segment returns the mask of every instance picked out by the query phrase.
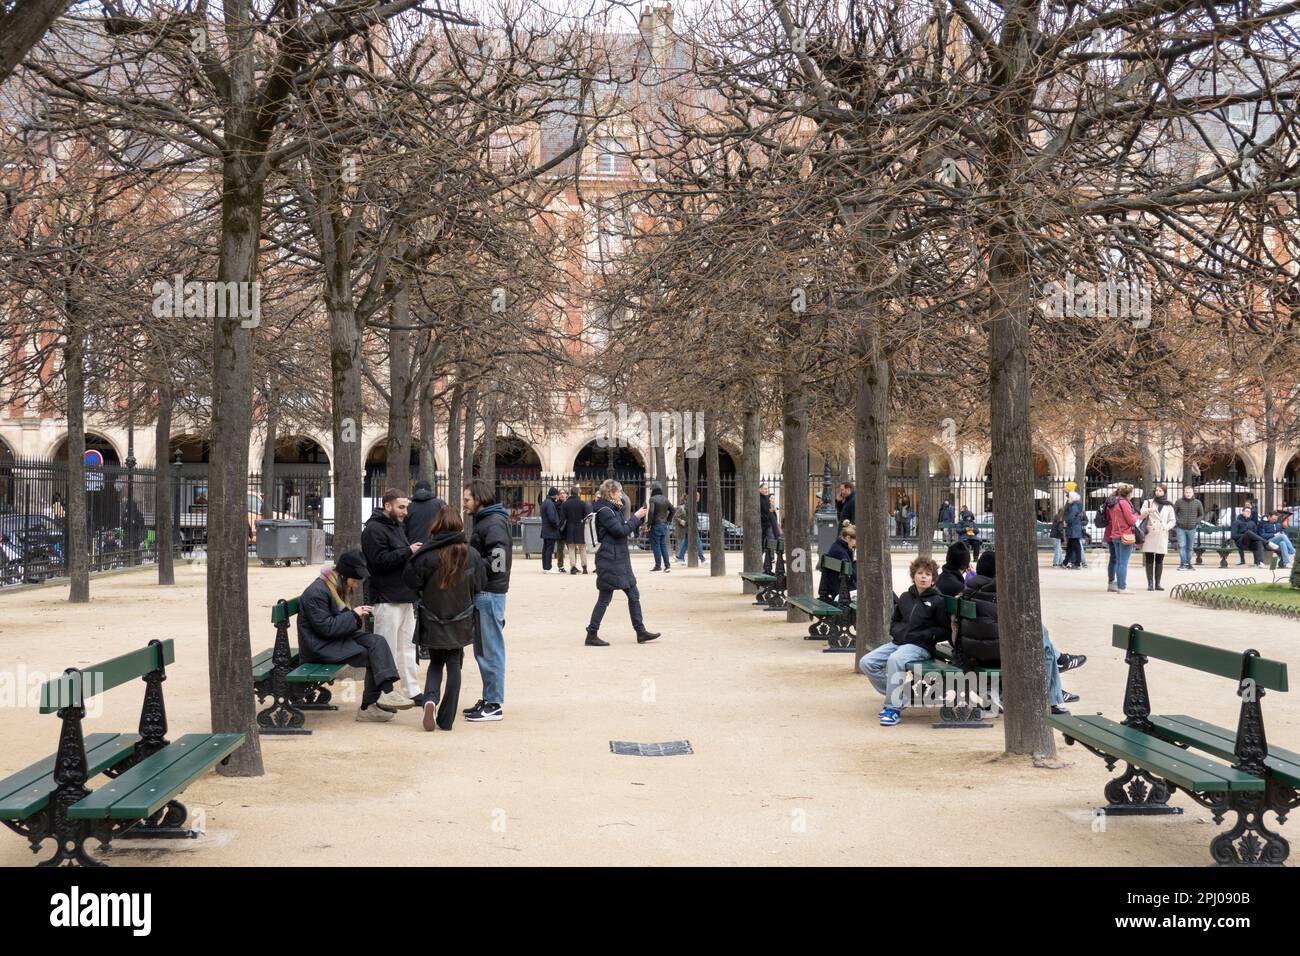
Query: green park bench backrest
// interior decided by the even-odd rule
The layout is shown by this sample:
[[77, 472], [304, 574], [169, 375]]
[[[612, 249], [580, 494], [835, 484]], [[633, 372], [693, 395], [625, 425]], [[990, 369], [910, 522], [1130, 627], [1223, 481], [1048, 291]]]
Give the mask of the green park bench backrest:
[[977, 617], [977, 611], [976, 602], [972, 600], [963, 599], [958, 601], [958, 611], [959, 617], [970, 620], [975, 620]]
[[1112, 643], [1114, 647], [1133, 651], [1146, 657], [1154, 658], [1234, 680], [1249, 678], [1259, 687], [1283, 692], [1288, 691], [1287, 667], [1285, 663], [1255, 656], [1247, 658], [1241, 653], [1153, 633], [1139, 628], [1114, 625]]
[[272, 610], [271, 623], [276, 624], [288, 621], [298, 613], [298, 598], [286, 600], [282, 599], [272, 606]]
[[828, 555], [823, 555], [820, 559], [820, 563], [821, 569], [841, 574], [852, 574], [853, 569], [851, 563]]
[[175, 662], [173, 639], [168, 639], [156, 644], [152, 644], [112, 659], [62, 675], [42, 684], [40, 696], [40, 713], [50, 713], [66, 706], [81, 706], [90, 698]]
[[947, 613], [951, 616], [957, 614], [958, 610], [958, 598], [950, 595], [945, 595], [945, 606]]

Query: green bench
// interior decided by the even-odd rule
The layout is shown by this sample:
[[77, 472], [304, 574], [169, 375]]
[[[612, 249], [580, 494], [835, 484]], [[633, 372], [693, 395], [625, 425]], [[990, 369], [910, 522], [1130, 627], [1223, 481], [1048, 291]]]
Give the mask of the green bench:
[[[1050, 716], [1048, 722], [1064, 735], [1067, 744], [1079, 743], [1103, 759], [1109, 771], [1123, 760], [1126, 772], [1105, 784], [1106, 815], [1179, 814], [1182, 808], [1169, 806], [1169, 798], [1179, 789], [1210, 812], [1217, 825], [1230, 813], [1236, 813], [1235, 826], [1211, 839], [1210, 854], [1218, 865], [1281, 865], [1289, 854], [1288, 842], [1265, 826], [1265, 813], [1272, 811], [1280, 823], [1300, 804], [1300, 755], [1268, 746], [1260, 704], [1266, 690], [1288, 691], [1287, 664], [1262, 658], [1254, 649], [1240, 653], [1152, 633], [1138, 625], [1113, 627], [1112, 645], [1123, 649], [1129, 670], [1123, 707], [1126, 718], [1118, 723], [1101, 716]], [[1152, 658], [1236, 681], [1241, 704], [1235, 732], [1188, 715], [1152, 715], [1144, 666]]]
[[757, 591], [753, 605], [762, 607], [766, 610], [784, 610], [786, 606], [786, 575], [783, 545], [783, 539], [774, 539], [768, 538], [763, 540], [766, 558], [764, 572], [740, 572], [740, 576], [743, 580], [755, 585]]
[[856, 639], [855, 612], [849, 597], [851, 576], [854, 572], [854, 563], [822, 554], [818, 563], [818, 571], [832, 571], [839, 574], [840, 586], [834, 602], [803, 596], [787, 597], [786, 602], [809, 616], [813, 619], [808, 628], [807, 640], [827, 640], [827, 646], [822, 652], [842, 653], [854, 651]]
[[[939, 710], [940, 722], [931, 725], [935, 729], [988, 729], [994, 725], [984, 720], [987, 711], [991, 715], [1001, 710], [1000, 668], [964, 668], [956, 664], [952, 640], [954, 640], [959, 618], [976, 619], [976, 602], [945, 595], [945, 606], [954, 623], [954, 638], [936, 645], [931, 659], [915, 663], [909, 668], [914, 688], [921, 687], [921, 703], [912, 705], [924, 708], [931, 707]], [[933, 688], [943, 687], [943, 695], [934, 694]], [[871, 651], [881, 644], [869, 645]], [[856, 601], [850, 603], [856, 612]]]
[[[44, 683], [40, 690], [40, 713], [56, 712], [61, 722], [58, 752], [0, 781], [0, 822], [27, 839], [34, 854], [46, 838], [57, 842], [56, 854], [38, 865], [104, 865], [85, 851], [85, 840], [95, 837], [105, 849], [115, 837], [191, 838], [199, 835], [184, 826], [189, 811], [175, 798], [192, 783], [244, 743], [244, 734], [192, 733], [170, 743], [162, 690], [166, 665], [174, 662], [174, 641], [151, 641], [148, 646], [83, 669], [69, 668], [61, 676]], [[146, 686], [137, 734], [98, 733], [82, 736], [86, 701], [140, 677]], [[93, 791], [86, 786], [102, 773], [106, 780]]]
[[259, 733], [269, 735], [309, 735], [313, 732], [305, 727], [305, 712], [311, 710], [338, 710], [331, 702], [332, 693], [328, 686], [346, 664], [300, 663], [297, 650], [289, 644], [289, 621], [298, 614], [298, 598], [288, 600], [281, 599], [273, 606], [271, 619], [276, 628], [275, 644], [252, 658], [254, 690], [260, 704], [269, 697], [273, 703], [257, 714]]

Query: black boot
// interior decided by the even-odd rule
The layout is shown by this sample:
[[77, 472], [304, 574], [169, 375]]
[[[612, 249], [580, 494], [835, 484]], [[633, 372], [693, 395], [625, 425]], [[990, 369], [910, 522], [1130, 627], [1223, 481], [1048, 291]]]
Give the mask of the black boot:
[[1160, 591], [1164, 590], [1161, 584], [1161, 580], [1163, 568], [1163, 561], [1156, 561], [1154, 569], [1155, 590]]
[[650, 632], [647, 630], [642, 630], [637, 632], [637, 643], [641, 644], [658, 639], [661, 635], [657, 632]]
[[609, 646], [609, 642], [599, 639], [597, 631], [588, 630], [586, 635], [585, 646]]

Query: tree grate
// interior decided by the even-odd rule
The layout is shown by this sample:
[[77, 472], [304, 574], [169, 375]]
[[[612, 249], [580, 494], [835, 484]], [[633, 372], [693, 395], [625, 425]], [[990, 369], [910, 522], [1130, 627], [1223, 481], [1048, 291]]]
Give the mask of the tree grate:
[[657, 756], [691, 755], [693, 751], [689, 741], [682, 740], [657, 743], [642, 743], [626, 741], [610, 741], [610, 748], [612, 753], [622, 755], [631, 755], [652, 757]]

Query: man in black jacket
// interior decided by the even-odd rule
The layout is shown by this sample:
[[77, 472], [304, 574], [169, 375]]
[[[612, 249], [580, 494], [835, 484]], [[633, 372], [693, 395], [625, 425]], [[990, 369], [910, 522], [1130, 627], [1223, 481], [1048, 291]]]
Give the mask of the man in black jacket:
[[463, 712], [468, 722], [498, 721], [503, 719], [505, 661], [504, 632], [506, 597], [508, 591], [513, 550], [509, 514], [498, 502], [493, 484], [481, 479], [473, 479], [463, 490], [463, 508], [474, 516], [470, 547], [480, 555], [487, 568], [485, 589], [474, 595], [474, 603], [479, 612], [480, 637], [475, 643], [475, 653], [483, 683], [483, 697], [472, 707]]
[[562, 573], [552, 568], [552, 560], [557, 541], [561, 538], [561, 524], [558, 499], [559, 489], [553, 486], [548, 489], [540, 508], [542, 548], [541, 563], [543, 573]]
[[652, 571], [662, 571], [666, 573], [670, 571], [670, 558], [668, 540], [669, 526], [674, 510], [670, 501], [664, 493], [661, 485], [655, 482], [651, 489], [651, 496], [648, 503], [648, 521], [650, 528], [650, 542], [655, 562]]
[[859, 666], [876, 690], [885, 696], [885, 706], [879, 714], [881, 726], [896, 726], [906, 705], [903, 683], [911, 665], [931, 658], [936, 643], [949, 638], [951, 627], [943, 595], [933, 586], [938, 572], [937, 564], [930, 558], [918, 557], [911, 562], [908, 573], [914, 584], [896, 599], [890, 626], [890, 640], [862, 658]]
[[430, 482], [426, 480], [418, 480], [415, 485], [415, 489], [409, 501], [407, 516], [403, 525], [409, 543], [426, 543], [430, 528], [439, 511], [444, 507], [445, 503], [433, 494]]
[[422, 545], [408, 542], [404, 529], [409, 500], [403, 492], [390, 488], [384, 492], [382, 507], [375, 509], [363, 528], [361, 539], [362, 551], [371, 573], [367, 586], [368, 603], [374, 606], [375, 632], [383, 636], [388, 644], [398, 668], [403, 693], [418, 704], [421, 692], [415, 646], [413, 642], [415, 623], [414, 602], [417, 594], [403, 581], [403, 572], [408, 562]]

